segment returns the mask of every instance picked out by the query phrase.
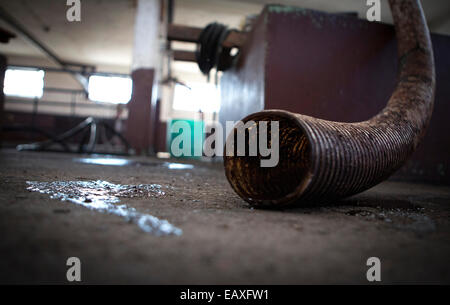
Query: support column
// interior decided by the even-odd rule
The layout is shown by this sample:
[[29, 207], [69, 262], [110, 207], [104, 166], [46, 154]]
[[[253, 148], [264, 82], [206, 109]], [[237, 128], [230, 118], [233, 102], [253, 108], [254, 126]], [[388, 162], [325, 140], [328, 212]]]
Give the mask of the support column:
[[132, 147], [136, 150], [137, 154], [155, 154], [154, 131], [157, 119], [156, 115], [158, 68], [160, 63], [161, 53], [160, 29], [161, 21], [161, 4], [160, 0], [138, 0], [135, 23], [135, 36], [132, 69], [133, 91], [131, 100], [128, 104], [129, 111], [126, 130], [126, 137]]
[[0, 93], [0, 148], [2, 147], [3, 135], [4, 114], [4, 99], [5, 99], [3, 91], [4, 82], [4, 78], [7, 66], [7, 61], [6, 56], [0, 54], [0, 88], [2, 88], [1, 92]]

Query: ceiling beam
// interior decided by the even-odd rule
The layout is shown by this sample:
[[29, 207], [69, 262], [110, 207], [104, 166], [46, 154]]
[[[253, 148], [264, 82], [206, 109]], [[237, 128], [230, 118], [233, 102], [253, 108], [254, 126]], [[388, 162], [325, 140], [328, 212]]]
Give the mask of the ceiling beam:
[[[4, 8], [0, 7], [0, 18], [4, 21], [16, 31], [17, 31], [20, 36], [31, 43], [39, 49], [49, 57], [52, 61], [58, 65], [64, 70], [72, 75], [80, 84], [85, 92], [87, 93], [88, 89], [88, 78], [84, 74], [84, 72], [91, 71], [95, 71], [95, 66], [69, 62], [63, 60], [54, 52], [36, 37], [25, 28], [20, 22], [7, 12]], [[75, 67], [79, 69], [79, 71], [73, 71], [71, 68]]]
[[[186, 26], [170, 24], [168, 28], [168, 32], [167, 39], [170, 41], [177, 41], [197, 43], [201, 33], [203, 29], [201, 28]], [[222, 44], [224, 47], [231, 48], [235, 47], [239, 48], [243, 46], [246, 40], [246, 33], [237, 31], [231, 31], [227, 37]]]
[[195, 52], [191, 51], [177, 50], [173, 50], [172, 52], [173, 56], [173, 59], [176, 61], [183, 61], [196, 62], [196, 57]]

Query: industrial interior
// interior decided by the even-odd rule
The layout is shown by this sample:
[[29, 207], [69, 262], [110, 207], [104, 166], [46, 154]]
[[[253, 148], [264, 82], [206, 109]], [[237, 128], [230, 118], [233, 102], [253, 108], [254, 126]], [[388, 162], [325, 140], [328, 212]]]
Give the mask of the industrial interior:
[[[0, 156], [0, 284], [223, 284], [450, 284], [450, 142], [447, 134], [450, 111], [450, 0], [340, 0], [81, 0], [0, 0]], [[71, 277], [69, 257], [81, 261], [81, 270]], [[377, 259], [381, 267], [376, 276], [369, 275], [371, 257]]]

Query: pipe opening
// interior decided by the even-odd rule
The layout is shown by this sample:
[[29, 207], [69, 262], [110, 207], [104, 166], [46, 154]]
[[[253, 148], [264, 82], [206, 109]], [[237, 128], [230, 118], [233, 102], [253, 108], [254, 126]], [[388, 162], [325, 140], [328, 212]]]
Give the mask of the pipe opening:
[[[245, 156], [237, 156], [237, 148], [234, 144], [234, 156], [224, 156], [227, 177], [235, 191], [248, 202], [255, 204], [282, 204], [300, 196], [309, 184], [311, 177], [311, 146], [305, 131], [295, 116], [275, 111], [268, 111], [250, 115], [244, 119], [243, 124], [252, 121], [256, 122], [252, 127], [245, 130]], [[258, 147], [258, 156], [248, 156], [250, 140], [251, 128], [257, 127], [257, 137], [259, 146], [260, 126], [260, 121], [268, 121], [267, 136], [268, 147], [272, 147], [270, 122], [279, 121], [279, 149], [278, 164], [274, 167], [261, 167], [261, 159], [270, 159], [261, 155]], [[237, 130], [236, 125], [227, 141], [227, 147], [232, 136], [236, 145], [237, 141]]]

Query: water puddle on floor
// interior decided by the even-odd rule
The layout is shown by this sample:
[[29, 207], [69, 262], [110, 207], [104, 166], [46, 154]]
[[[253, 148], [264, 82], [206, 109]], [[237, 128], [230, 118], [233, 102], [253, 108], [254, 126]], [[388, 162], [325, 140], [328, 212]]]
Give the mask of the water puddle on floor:
[[189, 169], [193, 169], [195, 165], [182, 163], [164, 162], [141, 162], [127, 159], [123, 158], [105, 158], [95, 157], [93, 158], [78, 158], [73, 161], [88, 164], [100, 165], [121, 166], [147, 166], [162, 167], [175, 170]]
[[95, 181], [65, 181], [45, 182], [27, 181], [27, 190], [50, 195], [50, 198], [68, 201], [99, 212], [117, 215], [123, 217], [128, 221], [136, 224], [144, 231], [158, 236], [169, 235], [182, 235], [182, 230], [174, 226], [165, 220], [161, 220], [154, 216], [148, 214], [140, 213], [135, 209], [124, 204], [120, 204], [120, 198], [131, 198], [135, 197], [148, 198], [156, 198], [164, 196], [165, 193], [158, 184], [124, 185], [110, 183], [106, 181], [99, 180]]

